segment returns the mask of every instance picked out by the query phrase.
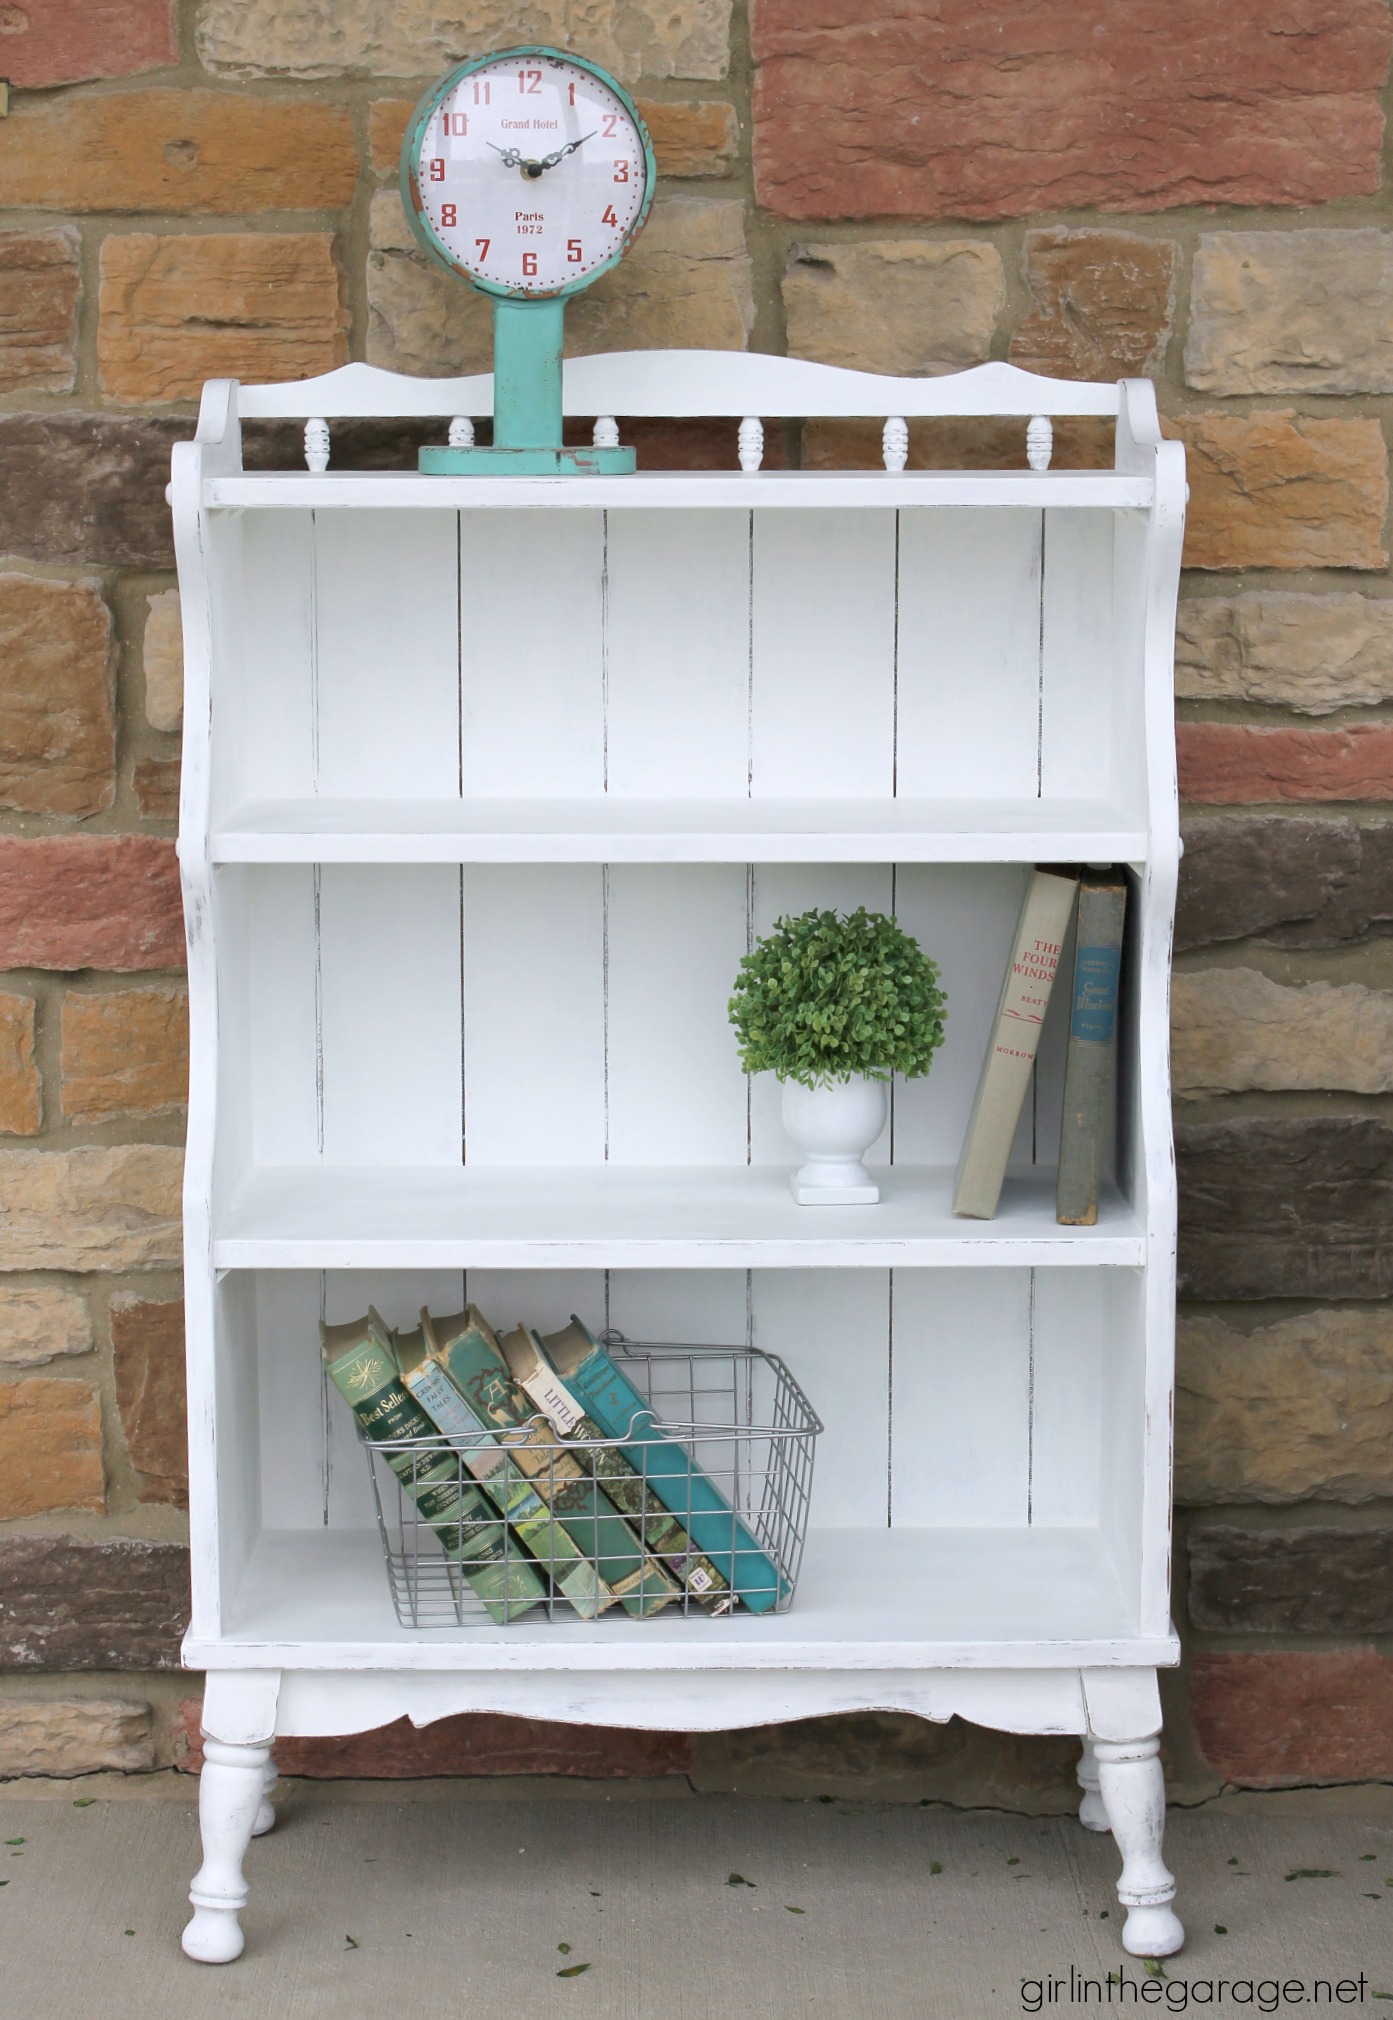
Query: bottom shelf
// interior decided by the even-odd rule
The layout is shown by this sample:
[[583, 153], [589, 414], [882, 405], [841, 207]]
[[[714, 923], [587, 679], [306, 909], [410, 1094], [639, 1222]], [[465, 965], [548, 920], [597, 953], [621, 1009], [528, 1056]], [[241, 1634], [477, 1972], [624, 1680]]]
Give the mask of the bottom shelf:
[[1178, 1659], [1174, 1635], [1142, 1637], [1099, 1530], [1027, 1529], [811, 1530], [792, 1609], [780, 1617], [607, 1619], [594, 1623], [517, 1622], [498, 1628], [485, 1618], [464, 1628], [411, 1630], [395, 1622], [376, 1531], [265, 1531], [256, 1544], [223, 1636], [187, 1639], [183, 1659], [197, 1667], [635, 1672], [708, 1670], [989, 1668], [1166, 1665]]

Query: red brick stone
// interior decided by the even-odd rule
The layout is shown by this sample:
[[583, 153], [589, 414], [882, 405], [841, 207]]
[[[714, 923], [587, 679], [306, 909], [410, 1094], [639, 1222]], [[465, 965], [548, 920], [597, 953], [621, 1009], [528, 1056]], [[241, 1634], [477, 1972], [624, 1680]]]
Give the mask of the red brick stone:
[[[404, 1718], [378, 1730], [339, 1737], [278, 1739], [274, 1752], [282, 1774], [312, 1778], [406, 1779], [431, 1776], [559, 1775], [595, 1779], [647, 1778], [688, 1773], [692, 1764], [692, 1738], [687, 1734], [600, 1728], [486, 1713], [451, 1716], [417, 1730]], [[181, 1699], [174, 1729], [175, 1764], [195, 1774], [202, 1766], [201, 1700]]]
[[779, 215], [798, 219], [891, 216], [994, 218], [1065, 209], [1154, 210], [1199, 202], [1296, 206], [1377, 190], [1383, 123], [1378, 97], [1390, 54], [1390, 20], [1384, 0], [1226, 0], [1173, 0], [1164, 8], [1139, 0], [1015, 0], [985, 9], [975, 0], [928, 0], [928, 4], [887, 9], [856, 0], [761, 0], [753, 11], [755, 172], [759, 201]]
[[177, 62], [178, 53], [171, 0], [7, 0], [0, 7], [0, 73], [18, 88], [27, 89], [128, 74]]
[[1275, 1788], [1305, 1783], [1371, 1781], [1393, 1778], [1393, 1659], [1363, 1647], [1315, 1653], [1211, 1653], [1191, 1658], [1189, 1703], [1204, 1758], [1227, 1780], [1254, 1788]]
[[1232, 804], [1262, 802], [1384, 800], [1393, 799], [1393, 724], [1380, 722], [1333, 730], [1294, 728], [1262, 729], [1234, 723], [1182, 722], [1176, 728], [1180, 797], [1193, 803]]
[[116, 972], [182, 968], [186, 959], [178, 870], [173, 841], [161, 838], [105, 836], [32, 839], [0, 838], [0, 968], [35, 967], [71, 971], [89, 967]]

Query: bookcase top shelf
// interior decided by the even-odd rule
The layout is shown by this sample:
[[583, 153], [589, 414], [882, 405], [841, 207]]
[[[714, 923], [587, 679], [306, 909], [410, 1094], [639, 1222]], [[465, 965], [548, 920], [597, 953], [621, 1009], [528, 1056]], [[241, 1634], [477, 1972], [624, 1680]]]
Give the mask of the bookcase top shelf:
[[1150, 510], [1155, 498], [1152, 478], [1110, 471], [878, 471], [644, 472], [624, 477], [454, 477], [403, 472], [331, 471], [322, 473], [272, 472], [214, 476], [204, 480], [203, 501], [210, 509], [533, 510], [789, 509], [912, 508], [917, 507]]
[[1127, 810], [1097, 801], [1067, 799], [935, 800], [889, 799], [638, 799], [605, 795], [571, 800], [475, 798], [460, 801], [314, 798], [251, 802], [238, 807], [213, 831], [211, 853], [216, 863], [873, 862], [1142, 861], [1147, 851], [1147, 830]]
[[1142, 1220], [1114, 1188], [1105, 1193], [1096, 1227], [1061, 1227], [1054, 1218], [1054, 1173], [1042, 1169], [1008, 1179], [999, 1214], [992, 1222], [964, 1219], [951, 1214], [951, 1170], [899, 1164], [881, 1173], [880, 1206], [801, 1209], [792, 1199], [784, 1167], [620, 1166], [610, 1164], [569, 1167], [422, 1167], [266, 1166], [252, 1170], [214, 1222], [214, 1261], [219, 1268], [775, 1268], [1141, 1265], [1147, 1256]]

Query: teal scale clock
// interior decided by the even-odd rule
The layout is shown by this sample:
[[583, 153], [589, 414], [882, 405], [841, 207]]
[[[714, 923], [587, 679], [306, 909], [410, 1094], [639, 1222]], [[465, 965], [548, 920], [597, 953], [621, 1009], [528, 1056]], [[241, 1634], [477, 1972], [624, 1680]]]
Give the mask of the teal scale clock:
[[633, 102], [617, 83], [594, 64], [546, 47], [530, 46], [491, 55], [457, 66], [420, 101], [402, 144], [400, 182], [408, 223], [427, 254], [494, 300], [494, 418], [492, 447], [426, 447], [419, 452], [419, 468], [430, 473], [625, 474], [636, 468], [631, 447], [563, 447], [561, 376], [565, 302], [619, 262], [643, 225], [652, 202], [656, 173], [650, 138]]

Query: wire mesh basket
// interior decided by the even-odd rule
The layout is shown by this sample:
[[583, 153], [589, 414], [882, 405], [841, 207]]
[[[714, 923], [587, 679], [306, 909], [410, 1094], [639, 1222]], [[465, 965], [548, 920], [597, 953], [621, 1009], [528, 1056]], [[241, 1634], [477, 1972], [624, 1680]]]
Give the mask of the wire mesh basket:
[[819, 1420], [782, 1360], [752, 1348], [632, 1342], [610, 1331], [602, 1337], [614, 1364], [642, 1399], [619, 1437], [560, 1436], [545, 1416], [496, 1435], [386, 1440], [364, 1439], [392, 1602], [401, 1625], [416, 1628], [501, 1624], [523, 1618], [563, 1621], [783, 1612], [794, 1598], [805, 1538]]

